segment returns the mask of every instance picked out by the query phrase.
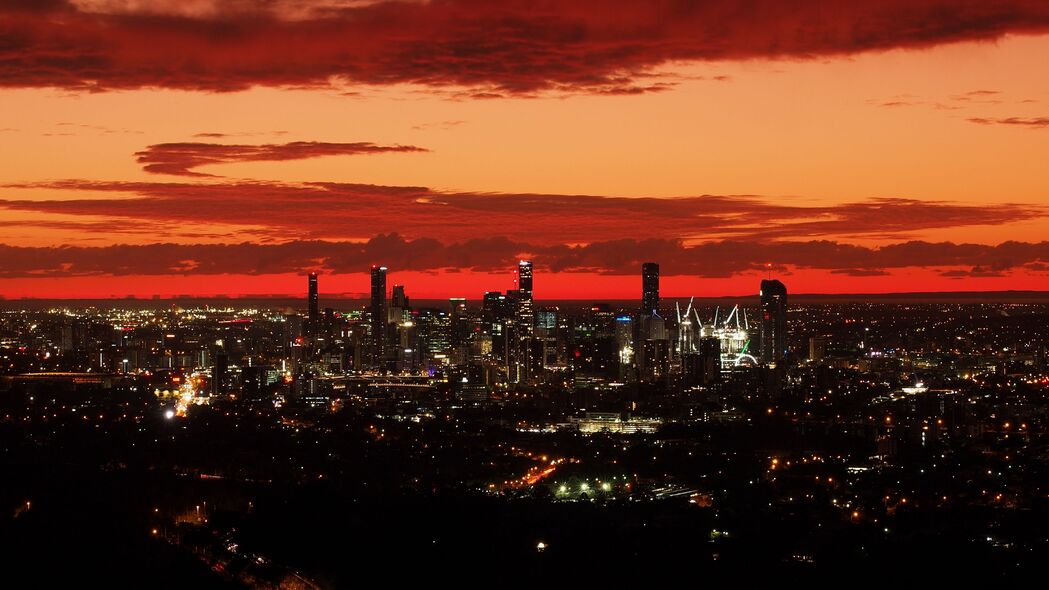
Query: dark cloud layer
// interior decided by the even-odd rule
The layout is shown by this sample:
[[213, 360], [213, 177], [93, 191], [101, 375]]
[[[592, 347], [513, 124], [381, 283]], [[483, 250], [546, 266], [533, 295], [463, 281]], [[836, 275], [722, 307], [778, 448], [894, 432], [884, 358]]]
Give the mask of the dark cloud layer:
[[0, 269], [2, 278], [116, 275], [192, 275], [297, 273], [309, 268], [331, 273], [360, 273], [378, 261], [399, 271], [429, 271], [445, 269], [500, 272], [512, 267], [521, 256], [531, 257], [541, 269], [556, 272], [593, 272], [616, 275], [635, 275], [643, 261], [659, 260], [664, 274], [706, 277], [727, 277], [764, 268], [763, 261], [775, 260], [779, 268], [823, 270], [853, 276], [880, 276], [893, 269], [917, 267], [941, 269], [944, 276], [971, 277], [1002, 276], [1009, 271], [1021, 268], [1035, 272], [1049, 264], [1049, 243], [1006, 242], [997, 246], [914, 241], [879, 247], [865, 247], [823, 240], [792, 243], [775, 242], [765, 243], [726, 240], [690, 246], [676, 240], [614, 240], [581, 246], [525, 244], [500, 237], [474, 239], [448, 244], [428, 237], [410, 240], [394, 234], [376, 236], [364, 242], [295, 241], [277, 244], [177, 244], [117, 245], [101, 247], [21, 247], [0, 245], [0, 257], [6, 262]]
[[688, 196], [673, 198], [633, 198], [584, 195], [473, 193], [441, 192], [422, 187], [399, 187], [336, 183], [283, 183], [248, 181], [214, 183], [106, 182], [74, 180], [11, 186], [6, 188], [44, 188], [67, 193], [57, 200], [0, 199], [0, 208], [76, 216], [100, 216], [119, 220], [113, 227], [139, 223], [218, 224], [248, 228], [266, 228], [265, 237], [287, 240], [297, 239], [362, 240], [378, 234], [396, 233], [411, 239], [427, 237], [450, 243], [499, 234], [516, 241], [542, 245], [592, 243], [627, 237], [633, 239], [670, 238], [691, 241], [730, 239], [757, 241], [824, 238], [907, 239], [924, 230], [1007, 224], [1046, 216], [1045, 207], [1007, 203], [988, 207], [898, 198], [885, 198], [831, 205], [796, 205], [789, 199], [773, 199], [751, 196]]
[[991, 118], [974, 117], [967, 120], [973, 123], [984, 125], [998, 125], [1005, 126], [1024, 127], [1034, 129], [1042, 129], [1049, 128], [1049, 117], [1021, 118], [1023, 117]]
[[424, 2], [202, 2], [171, 0], [131, 3], [114, 0], [17, 0], [0, 4], [0, 87], [57, 87], [94, 90], [148, 87], [232, 91], [259, 85], [322, 87], [334, 79], [367, 84], [416, 83], [425, 85], [481, 87], [476, 96], [496, 96], [550, 89], [619, 94], [665, 89], [643, 75], [658, 66], [672, 62], [775, 58], [809, 58], [897, 48], [923, 48], [950, 42], [997, 39], [1007, 34], [1040, 33], [1049, 30], [1049, 4], [1041, 0], [875, 0], [850, 2], [759, 0], [648, 0], [595, 2], [586, 0], [435, 0]]
[[215, 175], [196, 172], [195, 168], [206, 165], [243, 162], [299, 160], [326, 156], [372, 154], [398, 152], [426, 152], [426, 148], [400, 145], [384, 146], [367, 142], [345, 143], [333, 143], [309, 141], [300, 141], [280, 144], [244, 145], [191, 142], [154, 144], [135, 154], [137, 162], [143, 165], [144, 170], [151, 173], [201, 177], [211, 177]]

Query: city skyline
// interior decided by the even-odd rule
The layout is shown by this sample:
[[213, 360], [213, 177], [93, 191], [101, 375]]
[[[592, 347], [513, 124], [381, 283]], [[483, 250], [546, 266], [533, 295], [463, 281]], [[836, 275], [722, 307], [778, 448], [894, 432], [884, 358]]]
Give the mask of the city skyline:
[[1043, 154], [1049, 146], [1049, 85], [1035, 73], [1049, 48], [1049, 13], [1040, 2], [879, 1], [831, 8], [806, 0], [787, 12], [775, 2], [759, 2], [744, 10], [729, 2], [615, 2], [598, 11], [588, 2], [530, 3], [427, 2], [269, 2], [54, 0], [0, 6], [7, 39], [0, 82], [0, 224], [0, 298], [13, 299], [297, 295], [305, 272], [323, 275], [329, 292], [368, 297], [370, 265], [385, 264], [422, 299], [512, 288], [517, 260], [531, 260], [545, 279], [536, 285], [535, 299], [629, 299], [636, 293], [636, 269], [646, 260], [660, 263], [663, 297], [752, 295], [769, 265], [798, 294], [1044, 290], [1049, 266]]
[[7, 577], [37, 587], [335, 590], [376, 582], [469, 587], [522, 577], [560, 586], [659, 580], [796, 582], [821, 587], [844, 582], [1018, 586], [1040, 575], [1049, 547], [1049, 82], [1049, 1], [1033, 0], [0, 0], [0, 474], [0, 520]]

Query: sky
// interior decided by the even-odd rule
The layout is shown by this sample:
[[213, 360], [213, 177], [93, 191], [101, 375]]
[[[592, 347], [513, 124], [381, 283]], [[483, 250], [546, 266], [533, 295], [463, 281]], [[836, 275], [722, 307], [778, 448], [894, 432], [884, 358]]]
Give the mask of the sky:
[[413, 298], [478, 297], [485, 292], [512, 288], [517, 260], [534, 261], [536, 298], [627, 299], [640, 297], [640, 265], [659, 261], [664, 296], [752, 295], [763, 277], [776, 276], [794, 293], [1049, 290], [1049, 76], [1049, 5], [1043, 1], [883, 0], [843, 3], [809, 0], [484, 1], [248, 0], [2, 0], [0, 15], [0, 298], [71, 298], [302, 294], [307, 271], [320, 272], [322, 294], [353, 297], [367, 294], [369, 266], [382, 263]]

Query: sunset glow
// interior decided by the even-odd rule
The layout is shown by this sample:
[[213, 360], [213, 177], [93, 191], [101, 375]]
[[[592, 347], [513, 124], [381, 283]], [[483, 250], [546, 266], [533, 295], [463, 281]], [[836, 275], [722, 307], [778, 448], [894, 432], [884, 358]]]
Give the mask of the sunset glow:
[[414, 2], [273, 2], [51, 0], [0, 5], [0, 119], [0, 297], [67, 298], [300, 294], [305, 272], [319, 271], [328, 295], [365, 296], [370, 264], [380, 262], [418, 298], [477, 295], [511, 287], [517, 259], [534, 259], [536, 298], [637, 298], [641, 262], [659, 260], [667, 296], [752, 294], [768, 263], [795, 293], [1044, 290], [1049, 269], [1046, 162], [1049, 145], [1049, 81], [1042, 73], [1049, 50], [1049, 10], [1043, 2], [957, 2], [884, 0], [829, 6], [817, 1], [748, 3], [747, 11], [723, 2]]

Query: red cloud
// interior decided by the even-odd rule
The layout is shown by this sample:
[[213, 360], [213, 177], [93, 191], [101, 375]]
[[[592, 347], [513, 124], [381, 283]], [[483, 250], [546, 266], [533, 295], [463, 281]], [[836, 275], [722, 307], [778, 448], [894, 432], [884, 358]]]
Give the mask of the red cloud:
[[776, 260], [781, 270], [812, 269], [852, 276], [880, 276], [893, 269], [908, 268], [942, 269], [943, 277], [1000, 276], [1017, 269], [1033, 272], [1043, 271], [1049, 260], [1049, 242], [1034, 243], [1008, 242], [996, 246], [915, 241], [879, 247], [865, 247], [828, 241], [788, 242], [720, 241], [690, 246], [676, 240], [617, 240], [580, 246], [557, 245], [547, 246], [515, 242], [499, 236], [446, 244], [431, 238], [408, 240], [396, 235], [380, 235], [363, 242], [295, 241], [276, 244], [179, 244], [117, 245], [101, 247], [20, 247], [0, 245], [0, 256], [6, 262], [0, 272], [1, 278], [152, 275], [282, 274], [314, 269], [336, 274], [361, 272], [377, 260], [399, 271], [430, 271], [446, 269], [487, 272], [510, 269], [523, 254], [529, 255], [543, 271], [635, 275], [643, 261], [658, 260], [665, 275], [722, 278], [763, 269], [764, 260]]
[[1049, 128], [1049, 117], [1027, 118], [1010, 117], [1006, 118], [984, 118], [974, 117], [967, 120], [971, 122], [982, 125], [999, 125], [1025, 127], [1033, 129], [1038, 129]]
[[495, 96], [549, 89], [618, 93], [664, 89], [639, 75], [671, 62], [769, 58], [805, 58], [898, 48], [922, 48], [950, 42], [997, 39], [1005, 35], [1049, 31], [1049, 4], [1041, 0], [873, 0], [850, 2], [758, 0], [749, 1], [611, 0], [602, 3], [585, 0], [435, 0], [424, 2], [194, 2], [166, 0], [138, 3], [101, 0], [21, 0], [0, 6], [0, 85], [14, 87], [52, 86], [95, 90], [148, 87], [233, 91], [257, 85], [328, 86], [333, 79], [366, 84], [416, 83], [431, 86], [487, 87], [479, 96]]
[[632, 198], [583, 195], [451, 193], [419, 187], [397, 187], [333, 183], [288, 184], [246, 181], [222, 183], [156, 183], [69, 181], [8, 186], [12, 188], [45, 188], [76, 193], [120, 193], [120, 197], [65, 198], [57, 200], [0, 200], [0, 208], [82, 216], [101, 216], [152, 223], [200, 223], [204, 211], [208, 223], [267, 229], [267, 237], [282, 239], [311, 238], [355, 240], [382, 233], [397, 233], [410, 238], [431, 237], [447, 243], [497, 235], [521, 242], [543, 245], [600, 242], [627, 237], [635, 239], [668, 238], [697, 241], [740, 239], [763, 241], [787, 238], [840, 237], [901, 238], [922, 230], [1011, 223], [1045, 216], [1045, 209], [1039, 206], [1010, 204], [982, 207], [943, 202], [888, 198], [826, 206], [805, 207], [749, 196], [690, 196], [674, 198]]
[[396, 152], [426, 152], [426, 148], [399, 145], [383, 146], [367, 142], [347, 143], [331, 143], [306, 141], [281, 144], [246, 145], [235, 145], [191, 142], [183, 143], [165, 143], [148, 146], [145, 150], [135, 154], [137, 160], [147, 172], [163, 174], [203, 177], [215, 176], [194, 171], [198, 167], [212, 164], [263, 161], [281, 161], [314, 158], [323, 156], [369, 154]]

